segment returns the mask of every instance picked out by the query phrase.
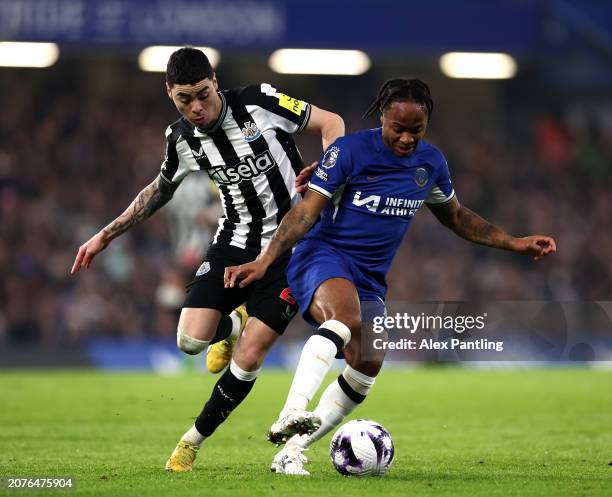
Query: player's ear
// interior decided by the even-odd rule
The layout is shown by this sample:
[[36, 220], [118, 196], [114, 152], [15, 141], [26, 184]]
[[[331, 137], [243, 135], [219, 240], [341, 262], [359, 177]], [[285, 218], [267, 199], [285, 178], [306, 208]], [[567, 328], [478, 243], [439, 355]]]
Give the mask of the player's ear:
[[215, 91], [218, 91], [218, 83], [216, 75], [216, 73], [213, 73], [212, 81], [213, 87]]
[[170, 85], [166, 82], [165, 84], [166, 88], [166, 91], [168, 96], [172, 101], [172, 93]]

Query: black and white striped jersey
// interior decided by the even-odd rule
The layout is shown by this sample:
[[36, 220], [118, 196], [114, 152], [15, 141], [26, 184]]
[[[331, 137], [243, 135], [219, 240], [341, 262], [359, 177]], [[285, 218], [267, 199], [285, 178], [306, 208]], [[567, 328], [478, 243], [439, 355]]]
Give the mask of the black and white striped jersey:
[[161, 168], [161, 179], [178, 185], [189, 172], [205, 170], [218, 187], [224, 211], [212, 243], [217, 246], [234, 246], [258, 253], [274, 233], [283, 217], [299, 199], [294, 184], [295, 179], [304, 164], [291, 135], [302, 131], [308, 123], [311, 109], [309, 103], [289, 97], [267, 83], [219, 92], [222, 104], [221, 112], [216, 122], [205, 129], [198, 128], [182, 117], [166, 129], [166, 156]]

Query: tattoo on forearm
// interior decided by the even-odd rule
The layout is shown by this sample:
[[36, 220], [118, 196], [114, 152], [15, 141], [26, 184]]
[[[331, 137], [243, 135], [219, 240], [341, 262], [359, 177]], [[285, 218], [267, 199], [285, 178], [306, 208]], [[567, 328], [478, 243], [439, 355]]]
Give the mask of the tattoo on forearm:
[[473, 242], [489, 246], [505, 249], [510, 249], [510, 241], [512, 237], [506, 233], [506, 232], [485, 220], [469, 209], [465, 207], [461, 206], [456, 218], [456, 222], [453, 226], [454, 231], [460, 236]]
[[294, 246], [310, 229], [317, 220], [298, 210], [292, 210], [285, 216], [271, 240], [266, 250], [275, 258], [282, 253]]
[[143, 189], [134, 200], [130, 206], [116, 219], [103, 230], [108, 240], [110, 241], [149, 217], [171, 199], [176, 188], [174, 185], [170, 185], [159, 177], [155, 181]]

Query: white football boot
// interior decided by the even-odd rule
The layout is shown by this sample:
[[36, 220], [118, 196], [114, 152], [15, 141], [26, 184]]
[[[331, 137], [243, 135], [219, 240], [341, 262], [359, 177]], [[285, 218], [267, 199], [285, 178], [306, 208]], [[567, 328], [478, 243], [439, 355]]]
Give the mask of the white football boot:
[[311, 474], [308, 471], [304, 469], [304, 465], [308, 463], [307, 457], [303, 454], [304, 448], [296, 445], [292, 445], [288, 447], [285, 447], [274, 456], [271, 466], [271, 471], [278, 474], [296, 475], [307, 476]]
[[311, 412], [301, 409], [293, 409], [273, 423], [268, 433], [267, 438], [269, 442], [279, 445], [286, 443], [291, 437], [297, 434], [302, 435], [310, 435], [316, 431], [321, 425], [321, 418], [313, 412]]

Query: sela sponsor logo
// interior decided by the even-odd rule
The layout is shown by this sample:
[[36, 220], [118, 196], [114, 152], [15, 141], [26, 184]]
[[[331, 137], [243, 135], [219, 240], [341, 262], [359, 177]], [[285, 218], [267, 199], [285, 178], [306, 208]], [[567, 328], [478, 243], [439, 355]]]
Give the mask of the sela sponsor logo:
[[424, 202], [424, 200], [415, 200], [392, 197], [384, 197], [384, 202], [382, 197], [378, 195], [372, 195], [362, 198], [362, 192], [359, 191], [355, 193], [352, 203], [359, 207], [365, 206], [369, 211], [385, 215], [405, 217], [413, 217]]
[[277, 165], [269, 150], [256, 156], [246, 156], [243, 161], [234, 165], [228, 166], [223, 166], [211, 167], [208, 172], [210, 177], [217, 183], [230, 185], [239, 183], [243, 180], [253, 178], [269, 170], [273, 167]]
[[315, 170], [315, 176], [316, 176], [322, 180], [325, 181], [329, 180], [328, 179], [328, 175], [324, 170], [319, 167]]
[[261, 132], [254, 122], [246, 121], [244, 126], [241, 130], [243, 134], [244, 138], [247, 142], [251, 142], [257, 139], [261, 136]]
[[322, 163], [322, 167], [326, 169], [330, 169], [336, 164], [340, 151], [339, 147], [333, 146], [327, 150], [324, 155]]

